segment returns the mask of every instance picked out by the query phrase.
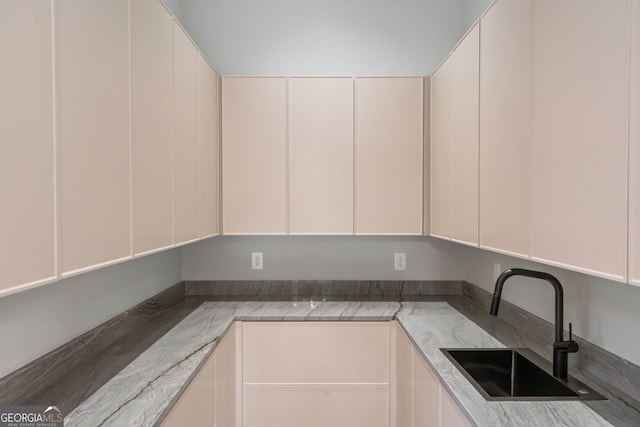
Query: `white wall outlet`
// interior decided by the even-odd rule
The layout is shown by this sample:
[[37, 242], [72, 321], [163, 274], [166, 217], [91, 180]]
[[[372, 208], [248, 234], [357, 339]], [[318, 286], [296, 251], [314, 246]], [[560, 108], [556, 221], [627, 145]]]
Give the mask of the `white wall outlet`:
[[252, 252], [251, 255], [251, 269], [254, 270], [263, 270], [263, 252]]
[[398, 271], [402, 271], [406, 270], [406, 253], [394, 253], [394, 270]]
[[501, 272], [501, 267], [500, 263], [494, 262], [493, 265], [493, 281], [495, 282], [502, 271]]

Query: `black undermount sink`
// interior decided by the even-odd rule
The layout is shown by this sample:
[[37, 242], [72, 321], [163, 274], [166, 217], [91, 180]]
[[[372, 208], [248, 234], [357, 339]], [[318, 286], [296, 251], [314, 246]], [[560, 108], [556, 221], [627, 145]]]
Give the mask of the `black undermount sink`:
[[549, 369], [545, 370], [542, 366], [549, 367], [549, 363], [533, 352], [527, 349], [441, 349], [448, 358], [487, 400], [513, 400], [517, 401], [536, 400], [604, 400], [605, 398], [587, 386], [571, 377], [567, 381], [563, 381], [551, 375]]

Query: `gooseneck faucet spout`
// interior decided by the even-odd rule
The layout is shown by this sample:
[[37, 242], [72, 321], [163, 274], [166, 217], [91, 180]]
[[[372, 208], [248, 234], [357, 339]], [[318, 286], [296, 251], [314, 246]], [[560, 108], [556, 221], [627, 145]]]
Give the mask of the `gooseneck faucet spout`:
[[558, 279], [550, 274], [542, 272], [515, 268], [506, 270], [497, 278], [490, 313], [490, 314], [497, 317], [503, 287], [506, 280], [513, 276], [522, 276], [540, 279], [547, 281], [554, 287], [555, 293], [555, 340], [553, 344], [553, 375], [558, 378], [566, 380], [568, 376], [568, 353], [573, 353], [577, 352], [579, 348], [577, 343], [572, 340], [571, 323], [570, 328], [569, 341], [564, 341], [563, 332], [563, 289]]

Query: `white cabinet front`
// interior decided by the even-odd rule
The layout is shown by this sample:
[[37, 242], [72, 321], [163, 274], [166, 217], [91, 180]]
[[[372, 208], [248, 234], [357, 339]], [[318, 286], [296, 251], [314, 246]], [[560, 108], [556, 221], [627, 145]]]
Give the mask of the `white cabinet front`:
[[222, 154], [223, 216], [222, 221], [224, 234], [287, 234], [287, 167], [286, 144], [286, 78], [262, 78], [224, 77], [222, 81]]
[[0, 1], [0, 54], [3, 64], [0, 68], [0, 174], [0, 191], [3, 197], [0, 213], [0, 272], [0, 296], [56, 279], [56, 248], [55, 232], [56, 224], [54, 182], [54, 151], [52, 41], [52, 2], [43, 0]]
[[481, 20], [480, 56], [480, 147], [479, 170], [479, 242], [481, 247], [527, 258], [530, 253], [530, 213], [531, 193], [530, 176], [531, 172], [532, 92], [531, 22], [532, 14], [532, 0], [522, 0], [516, 1], [502, 0], [494, 3]]
[[619, 281], [627, 281], [627, 231], [629, 104], [629, 26], [630, 2], [626, 0], [537, 0], [534, 5], [533, 31], [534, 61], [532, 180], [532, 211], [531, 256], [536, 260]]
[[131, 60], [132, 150], [133, 214], [133, 244], [134, 254], [141, 254], [173, 246], [173, 51], [173, 18], [158, 0], [136, 0], [131, 3]]
[[355, 234], [422, 234], [423, 114], [423, 78], [356, 78], [355, 117], [355, 201]]

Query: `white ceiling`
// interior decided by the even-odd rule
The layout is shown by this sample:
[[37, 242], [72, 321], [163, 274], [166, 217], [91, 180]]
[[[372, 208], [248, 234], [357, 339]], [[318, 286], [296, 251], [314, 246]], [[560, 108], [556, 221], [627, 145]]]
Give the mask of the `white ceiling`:
[[492, 0], [323, 0], [317, 1], [295, 0], [164, 0], [221, 75], [429, 75]]

